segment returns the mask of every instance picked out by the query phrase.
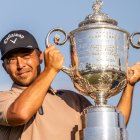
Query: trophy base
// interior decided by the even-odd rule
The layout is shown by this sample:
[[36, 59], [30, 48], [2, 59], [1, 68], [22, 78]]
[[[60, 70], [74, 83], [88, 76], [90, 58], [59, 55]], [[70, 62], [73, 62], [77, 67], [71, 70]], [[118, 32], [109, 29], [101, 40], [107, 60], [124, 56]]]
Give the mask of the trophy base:
[[103, 106], [97, 106], [88, 108], [84, 110], [82, 118], [83, 126], [83, 130], [79, 131], [80, 137], [79, 139], [82, 140], [128, 140], [128, 134], [125, 125], [125, 121], [123, 116], [121, 112], [116, 108], [112, 106], [108, 106], [107, 105]]

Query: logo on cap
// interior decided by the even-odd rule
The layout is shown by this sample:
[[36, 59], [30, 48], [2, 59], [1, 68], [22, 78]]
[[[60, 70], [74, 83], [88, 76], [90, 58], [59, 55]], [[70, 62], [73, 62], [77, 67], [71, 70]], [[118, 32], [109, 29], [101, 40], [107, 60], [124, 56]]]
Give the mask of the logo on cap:
[[14, 40], [10, 40], [10, 43], [11, 41], [14, 45], [16, 43], [17, 39], [16, 37]]
[[10, 43], [11, 41], [14, 45], [16, 43], [17, 39], [17, 38], [16, 38], [13, 40], [11, 40], [11, 38], [16, 37], [20, 37], [18, 38], [22, 39], [24, 38], [24, 35], [16, 33], [12, 33], [14, 34], [9, 34], [6, 38], [5, 40], [4, 38], [4, 44], [7, 44], [10, 38]]

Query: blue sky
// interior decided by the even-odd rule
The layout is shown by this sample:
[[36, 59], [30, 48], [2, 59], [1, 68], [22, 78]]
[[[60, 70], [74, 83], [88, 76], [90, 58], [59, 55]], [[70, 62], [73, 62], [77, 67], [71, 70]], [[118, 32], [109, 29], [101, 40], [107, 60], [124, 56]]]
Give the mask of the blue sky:
[[[87, 15], [92, 13], [92, 8], [93, 0], [85, 0], [87, 1], [79, 0], [37, 0], [0, 0], [1, 4], [0, 13], [0, 39], [11, 30], [20, 29], [24, 29], [29, 31], [35, 36], [42, 51], [45, 49], [45, 38], [49, 30], [55, 27], [61, 27], [68, 33], [73, 30], [77, 28], [79, 23], [84, 20]], [[139, 11], [140, 0], [128, 0], [130, 1], [122, 0], [118, 0], [112, 1], [108, 0], [104, 0], [103, 8], [103, 12], [106, 13], [113, 18], [118, 21], [118, 26], [128, 31], [130, 34], [137, 31], [140, 31], [140, 20], [139, 16], [140, 10]], [[131, 117], [127, 129], [129, 133], [129, 140], [139, 140], [138, 134], [140, 129], [140, 84], [138, 83], [135, 87], [134, 95], [133, 100], [133, 107]], [[61, 89], [66, 89], [75, 90], [72, 83], [70, 79], [67, 75], [62, 72], [60, 72], [52, 84], [54, 88]], [[0, 68], [0, 90], [5, 90], [10, 88], [12, 82], [1, 66]], [[129, 52], [129, 59], [128, 61], [130, 66], [140, 60], [140, 50], [130, 47]], [[63, 65], [69, 66], [70, 62], [69, 55], [69, 43], [66, 43], [66, 45], [58, 47], [64, 55], [65, 59], [65, 64]], [[120, 97], [121, 93], [116, 96], [109, 99], [109, 104], [116, 105]], [[44, 67], [42, 63], [42, 69]]]

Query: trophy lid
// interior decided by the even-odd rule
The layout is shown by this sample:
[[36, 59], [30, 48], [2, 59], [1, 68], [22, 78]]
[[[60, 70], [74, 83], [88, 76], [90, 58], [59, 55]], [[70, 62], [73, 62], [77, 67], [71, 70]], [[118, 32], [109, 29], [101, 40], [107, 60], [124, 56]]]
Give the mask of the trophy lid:
[[93, 14], [88, 15], [85, 19], [85, 21], [81, 22], [79, 25], [79, 27], [89, 24], [95, 23], [99, 22], [97, 23], [106, 23], [114, 25], [117, 25], [118, 23], [118, 22], [110, 17], [106, 14], [101, 12], [103, 2], [101, 1], [103, 0], [95, 0], [97, 1], [93, 4], [92, 8], [93, 10]]

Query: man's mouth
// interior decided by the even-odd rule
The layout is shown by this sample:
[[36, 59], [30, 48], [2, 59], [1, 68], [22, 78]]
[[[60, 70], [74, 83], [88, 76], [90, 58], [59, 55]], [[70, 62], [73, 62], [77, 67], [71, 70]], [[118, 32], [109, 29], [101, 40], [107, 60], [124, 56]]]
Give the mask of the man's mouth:
[[30, 71], [20, 71], [22, 72], [18, 72], [17, 75], [21, 77], [25, 77], [28, 76], [28, 75]]

